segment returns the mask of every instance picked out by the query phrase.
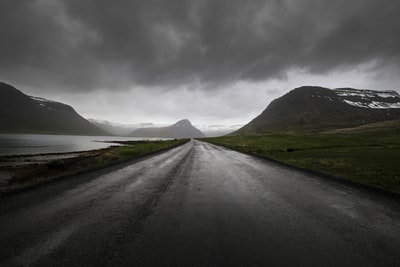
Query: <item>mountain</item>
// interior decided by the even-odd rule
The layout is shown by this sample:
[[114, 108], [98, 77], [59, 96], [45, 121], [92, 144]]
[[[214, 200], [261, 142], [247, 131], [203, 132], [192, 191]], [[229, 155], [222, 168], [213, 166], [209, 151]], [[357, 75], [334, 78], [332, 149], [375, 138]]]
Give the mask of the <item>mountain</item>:
[[10, 85], [0, 82], [0, 132], [7, 133], [40, 133], [63, 134], [86, 135], [107, 135], [109, 134], [93, 125], [77, 113], [71, 106], [61, 103], [37, 97], [29, 96]]
[[247, 134], [271, 132], [302, 131], [317, 131], [321, 130], [359, 126], [363, 124], [396, 119], [400, 119], [400, 95], [394, 91], [383, 91], [365, 90], [346, 88], [331, 89], [313, 86], [305, 86], [294, 89], [285, 95], [271, 102], [269, 106], [258, 116], [246, 125], [232, 134]]
[[180, 121], [170, 126], [164, 127], [160, 127], [140, 128], [132, 132], [129, 136], [142, 137], [151, 137], [174, 138], [196, 138], [205, 137], [203, 133], [192, 125], [189, 120], [185, 119]]

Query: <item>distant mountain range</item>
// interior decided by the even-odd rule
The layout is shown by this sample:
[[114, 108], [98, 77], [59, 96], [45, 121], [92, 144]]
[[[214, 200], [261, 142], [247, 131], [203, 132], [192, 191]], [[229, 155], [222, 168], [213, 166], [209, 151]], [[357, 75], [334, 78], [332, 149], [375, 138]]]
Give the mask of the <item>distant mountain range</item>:
[[316, 131], [360, 126], [364, 124], [390, 120], [400, 119], [400, 95], [394, 91], [385, 91], [363, 90], [348, 88], [329, 89], [321, 87], [309, 86], [303, 86], [295, 89], [283, 96], [271, 102], [267, 108], [258, 116], [250, 122], [232, 134], [250, 134], [272, 132], [305, 131]]
[[234, 131], [240, 128], [245, 125], [202, 125], [198, 126], [197, 126], [204, 134], [207, 137], [214, 137], [223, 136], [233, 132]]
[[108, 133], [92, 124], [77, 113], [71, 106], [61, 103], [37, 97], [29, 96], [10, 85], [0, 82], [0, 132], [5, 133], [36, 133], [59, 134], [88, 135], [108, 135]]
[[[114, 135], [121, 136], [128, 136], [135, 130], [141, 128], [156, 128], [165, 127], [166, 125], [150, 123], [129, 124], [117, 123], [104, 120], [92, 119], [88, 119], [91, 123], [104, 130]], [[210, 137], [221, 136], [228, 134], [238, 129], [244, 125], [228, 125], [230, 126], [222, 125], [198, 125], [193, 127], [195, 127], [201, 131], [206, 137]]]
[[175, 138], [200, 138], [206, 136], [202, 132], [193, 126], [189, 120], [185, 119], [179, 121], [171, 126], [163, 127], [156, 127], [142, 128], [134, 130], [129, 136], [142, 137], [152, 137]]
[[88, 119], [90, 122], [99, 128], [113, 135], [120, 136], [127, 136], [135, 130], [139, 128], [143, 128], [154, 127], [156, 126], [152, 123], [129, 124], [117, 123], [104, 120], [90, 119]]

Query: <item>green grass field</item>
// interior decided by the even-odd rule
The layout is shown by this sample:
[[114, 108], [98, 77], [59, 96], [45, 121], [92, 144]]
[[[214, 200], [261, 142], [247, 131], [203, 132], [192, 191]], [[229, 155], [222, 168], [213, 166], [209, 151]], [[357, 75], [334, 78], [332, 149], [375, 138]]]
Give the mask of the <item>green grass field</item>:
[[353, 133], [321, 134], [272, 134], [248, 136], [230, 136], [202, 139], [208, 142], [225, 146], [232, 149], [283, 162], [301, 168], [315, 171], [367, 185], [395, 192], [400, 192], [400, 129], [386, 129], [373, 131]]

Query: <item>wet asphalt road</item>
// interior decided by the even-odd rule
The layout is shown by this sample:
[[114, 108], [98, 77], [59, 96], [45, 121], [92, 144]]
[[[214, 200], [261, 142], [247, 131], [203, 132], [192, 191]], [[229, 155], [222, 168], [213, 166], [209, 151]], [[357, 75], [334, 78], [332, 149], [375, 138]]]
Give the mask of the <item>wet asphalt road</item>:
[[199, 141], [192, 142], [164, 153], [143, 159], [119, 169], [112, 168], [62, 180], [33, 190], [0, 198], [0, 266], [272, 266], [400, 266], [400, 201], [297, 171], [263, 160]]

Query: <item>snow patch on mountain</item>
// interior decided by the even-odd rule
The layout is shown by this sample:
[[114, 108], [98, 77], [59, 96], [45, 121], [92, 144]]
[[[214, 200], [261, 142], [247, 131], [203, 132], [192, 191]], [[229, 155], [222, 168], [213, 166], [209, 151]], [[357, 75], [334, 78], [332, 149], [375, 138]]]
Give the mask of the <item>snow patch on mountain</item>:
[[358, 102], [354, 102], [347, 100], [345, 100], [343, 101], [350, 105], [365, 108], [370, 108], [381, 109], [396, 108], [400, 108], [400, 103], [386, 103], [375, 101], [373, 101], [369, 103]]
[[364, 108], [381, 109], [400, 108], [400, 95], [395, 91], [382, 91], [366, 90], [362, 90], [347, 88], [342, 88], [338, 89], [334, 89], [335, 93], [346, 103], [353, 106]]
[[54, 101], [39, 97], [31, 96], [29, 96], [31, 99], [35, 101], [41, 103], [39, 104], [52, 103], [60, 103], [55, 101]]
[[378, 97], [385, 98], [398, 98], [399, 94], [395, 91], [389, 90], [391, 91], [385, 91], [365, 90], [349, 89], [351, 88], [347, 89], [334, 89], [337, 95], [345, 97], [348, 96], [352, 96], [368, 98]]
[[49, 110], [57, 110], [54, 108], [54, 104], [61, 105], [66, 105], [63, 103], [59, 103], [61, 102], [54, 101], [39, 97], [31, 96], [28, 97], [35, 101], [38, 105], [48, 109]]

